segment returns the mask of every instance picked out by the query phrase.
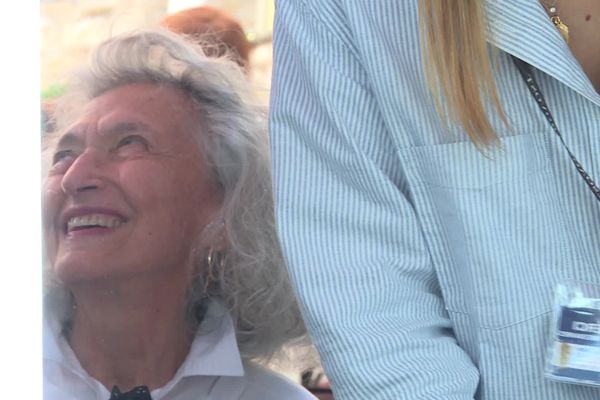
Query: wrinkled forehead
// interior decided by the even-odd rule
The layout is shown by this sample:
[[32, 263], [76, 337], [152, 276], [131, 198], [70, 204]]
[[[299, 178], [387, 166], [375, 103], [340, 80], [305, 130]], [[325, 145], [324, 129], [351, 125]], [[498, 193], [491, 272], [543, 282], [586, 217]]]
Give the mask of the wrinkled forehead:
[[191, 118], [196, 113], [189, 95], [183, 90], [172, 85], [149, 83], [131, 83], [113, 88], [91, 99], [82, 106], [82, 115], [87, 116], [97, 114], [103, 114], [119, 112], [151, 117], [155, 119], [175, 119], [179, 120]]
[[115, 87], [93, 98], [74, 105], [70, 113], [70, 117], [65, 119], [65, 123], [61, 124], [58, 134], [62, 135], [90, 124], [100, 125], [126, 121], [135, 122], [160, 129], [170, 130], [190, 126], [196, 126], [200, 121], [199, 113], [187, 92], [172, 85], [149, 83], [132, 83]]

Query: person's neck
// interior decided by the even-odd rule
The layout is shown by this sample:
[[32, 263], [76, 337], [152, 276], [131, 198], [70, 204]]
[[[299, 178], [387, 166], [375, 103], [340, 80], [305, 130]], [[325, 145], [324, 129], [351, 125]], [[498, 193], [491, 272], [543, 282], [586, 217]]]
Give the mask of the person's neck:
[[186, 357], [194, 335], [186, 320], [186, 276], [176, 277], [172, 274], [166, 275], [121, 280], [117, 282], [90, 283], [72, 288], [76, 306], [69, 338], [69, 343], [83, 368], [109, 390], [116, 384], [123, 392], [136, 386], [145, 385], [152, 389], [164, 386], [174, 375]]
[[[558, 0], [556, 5], [560, 19], [569, 27], [569, 46], [574, 56], [579, 62], [598, 93], [600, 92], [600, 1], [596, 0]], [[548, 11], [548, 5], [552, 4], [553, 0], [540, 0], [545, 9]]]

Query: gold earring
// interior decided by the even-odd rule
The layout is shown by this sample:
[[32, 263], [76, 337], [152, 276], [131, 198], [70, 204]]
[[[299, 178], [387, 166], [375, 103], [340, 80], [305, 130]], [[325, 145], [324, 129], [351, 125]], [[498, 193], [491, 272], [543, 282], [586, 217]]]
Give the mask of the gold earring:
[[213, 251], [212, 246], [208, 252], [206, 257], [207, 271], [205, 280], [204, 285], [204, 292], [207, 293], [209, 287], [212, 282], [216, 280], [216, 276], [218, 275], [218, 270], [223, 268], [224, 261], [224, 257], [221, 253], [217, 251]]

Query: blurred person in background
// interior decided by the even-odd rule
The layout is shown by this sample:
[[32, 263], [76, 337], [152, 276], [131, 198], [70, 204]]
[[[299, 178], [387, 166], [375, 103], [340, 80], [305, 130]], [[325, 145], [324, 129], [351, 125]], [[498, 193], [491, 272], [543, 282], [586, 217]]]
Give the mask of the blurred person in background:
[[251, 46], [240, 23], [225, 11], [214, 7], [202, 6], [183, 10], [167, 16], [161, 21], [161, 25], [174, 32], [185, 35], [202, 45], [206, 54], [210, 56], [229, 56], [247, 71], [249, 67], [249, 57]]

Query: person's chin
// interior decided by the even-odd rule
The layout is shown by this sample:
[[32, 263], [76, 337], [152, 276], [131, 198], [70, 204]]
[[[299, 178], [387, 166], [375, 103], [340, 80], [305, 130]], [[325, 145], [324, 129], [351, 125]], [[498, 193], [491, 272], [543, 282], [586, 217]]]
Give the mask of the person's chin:
[[91, 257], [71, 255], [57, 260], [53, 268], [55, 277], [61, 282], [68, 287], [98, 283], [109, 280], [115, 275], [114, 271], [107, 270], [108, 263], [101, 260], [95, 260]]

